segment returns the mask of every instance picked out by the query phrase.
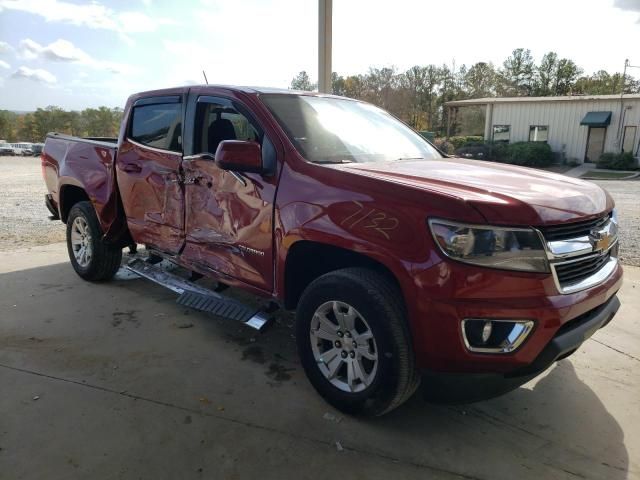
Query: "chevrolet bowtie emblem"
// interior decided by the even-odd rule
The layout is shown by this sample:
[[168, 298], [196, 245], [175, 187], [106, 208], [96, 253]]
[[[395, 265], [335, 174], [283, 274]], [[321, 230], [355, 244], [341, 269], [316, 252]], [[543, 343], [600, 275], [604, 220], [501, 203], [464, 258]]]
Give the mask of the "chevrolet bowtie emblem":
[[589, 237], [591, 243], [594, 251], [600, 251], [607, 250], [612, 243], [614, 239], [614, 235], [612, 235], [608, 227], [601, 229], [594, 229], [590, 232]]

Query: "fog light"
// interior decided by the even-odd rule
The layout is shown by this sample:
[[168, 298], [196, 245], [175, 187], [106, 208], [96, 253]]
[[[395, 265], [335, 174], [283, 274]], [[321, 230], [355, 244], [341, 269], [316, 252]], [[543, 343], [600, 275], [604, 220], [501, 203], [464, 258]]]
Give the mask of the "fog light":
[[463, 339], [466, 347], [469, 351], [483, 353], [507, 353], [512, 352], [518, 348], [525, 340], [533, 328], [534, 322], [531, 320], [507, 320], [485, 319], [466, 319], [462, 321], [462, 329]]

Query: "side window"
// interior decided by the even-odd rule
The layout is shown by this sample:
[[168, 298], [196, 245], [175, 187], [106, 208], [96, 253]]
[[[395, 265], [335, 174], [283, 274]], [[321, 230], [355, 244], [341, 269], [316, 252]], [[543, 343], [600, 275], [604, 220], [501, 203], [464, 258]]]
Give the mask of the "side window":
[[129, 135], [131, 139], [141, 144], [156, 148], [178, 152], [182, 150], [182, 106], [179, 102], [169, 104], [150, 104], [133, 107], [131, 126]]
[[197, 106], [195, 123], [194, 154], [201, 153], [215, 153], [220, 142], [224, 140], [235, 140], [254, 141], [262, 145], [263, 135], [262, 131], [255, 125], [242, 113], [236, 107], [232, 102], [226, 99], [218, 99], [205, 102], [198, 102]]
[[509, 143], [510, 139], [510, 125], [493, 125], [493, 141], [496, 142]]
[[547, 142], [548, 138], [548, 126], [536, 125], [538, 126], [530, 126], [529, 135], [529, 142]]

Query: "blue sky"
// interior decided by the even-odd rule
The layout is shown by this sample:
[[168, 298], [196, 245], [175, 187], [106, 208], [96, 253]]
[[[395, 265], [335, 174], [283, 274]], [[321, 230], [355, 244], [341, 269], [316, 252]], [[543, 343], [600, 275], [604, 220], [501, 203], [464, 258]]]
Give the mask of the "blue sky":
[[[306, 69], [315, 79], [317, 70], [317, 0], [211, 0], [175, 1], [145, 0], [80, 2], [76, 0], [0, 0], [0, 109], [29, 110], [50, 105], [79, 109], [101, 105], [122, 106], [129, 94], [142, 90], [202, 82], [201, 70], [205, 68], [210, 83], [217, 83], [287, 87], [295, 73]], [[516, 47], [530, 48], [537, 59], [550, 49], [577, 62], [588, 74], [599, 69], [621, 71], [625, 57], [640, 66], [640, 0], [537, 0], [533, 3], [510, 0], [449, 0], [445, 2], [398, 0], [334, 0], [334, 70], [342, 74], [365, 73], [369, 66], [395, 66], [402, 70], [416, 64], [469, 64], [479, 61], [501, 62]], [[640, 68], [632, 72], [639, 78]]]

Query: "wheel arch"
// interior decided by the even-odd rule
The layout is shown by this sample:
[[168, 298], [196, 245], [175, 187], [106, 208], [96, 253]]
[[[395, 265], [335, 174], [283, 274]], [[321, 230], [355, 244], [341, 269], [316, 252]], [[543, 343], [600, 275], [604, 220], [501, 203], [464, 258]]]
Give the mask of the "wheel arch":
[[75, 204], [82, 201], [88, 201], [93, 204], [89, 196], [84, 188], [80, 186], [71, 184], [65, 184], [60, 187], [59, 194], [59, 204], [60, 218], [63, 223], [66, 223], [69, 215], [69, 213]]
[[397, 270], [370, 254], [331, 244], [312, 240], [298, 240], [290, 246], [287, 251], [282, 274], [281, 295], [285, 308], [290, 309], [295, 309], [302, 294], [308, 285], [314, 280], [320, 276], [339, 269], [353, 267], [367, 268], [377, 272], [390, 280], [398, 289], [404, 300], [405, 298]]

